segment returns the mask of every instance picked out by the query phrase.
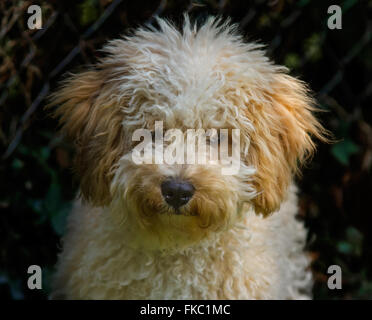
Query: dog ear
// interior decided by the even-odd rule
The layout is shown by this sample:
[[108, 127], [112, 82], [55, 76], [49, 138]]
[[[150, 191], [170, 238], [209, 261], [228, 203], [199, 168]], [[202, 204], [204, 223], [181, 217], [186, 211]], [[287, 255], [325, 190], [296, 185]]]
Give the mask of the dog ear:
[[83, 198], [94, 205], [103, 206], [111, 201], [109, 187], [112, 173], [111, 168], [124, 152], [123, 132], [121, 123], [123, 116], [117, 103], [114, 99], [110, 82], [105, 81], [105, 75], [102, 70], [96, 69], [69, 76], [62, 84], [61, 88], [51, 96], [51, 102], [48, 107], [57, 106], [54, 115], [60, 119], [61, 131], [74, 141], [76, 148], [76, 154], [74, 162], [74, 169], [80, 180], [80, 187]]
[[327, 141], [327, 132], [316, 119], [312, 113], [317, 109], [313, 108], [314, 103], [304, 83], [284, 73], [273, 74], [273, 79], [270, 90], [264, 91], [262, 100], [254, 102], [255, 106], [246, 109], [248, 118], [252, 121], [255, 129], [251, 136], [251, 142], [247, 161], [255, 166], [257, 171], [254, 183], [258, 196], [253, 200], [256, 213], [267, 215], [277, 210], [287, 194], [287, 190], [294, 174], [300, 174], [299, 167], [314, 153], [315, 145], [311, 137], [315, 137], [323, 141]]

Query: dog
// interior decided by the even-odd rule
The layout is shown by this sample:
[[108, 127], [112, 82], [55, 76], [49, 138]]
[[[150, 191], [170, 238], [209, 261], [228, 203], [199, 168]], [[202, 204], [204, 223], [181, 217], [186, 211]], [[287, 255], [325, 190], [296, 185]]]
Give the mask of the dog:
[[[55, 106], [54, 115], [60, 119], [62, 132], [75, 142], [76, 150], [74, 169], [80, 180], [80, 194], [68, 219], [66, 235], [62, 239], [63, 248], [58, 258], [51, 298], [58, 299], [311, 299], [312, 279], [309, 256], [305, 253], [306, 230], [297, 217], [297, 199], [294, 178], [315, 149], [314, 138], [326, 142], [326, 131], [313, 114], [318, 110], [305, 83], [289, 75], [285, 67], [276, 65], [267, 58], [261, 44], [244, 42], [236, 25], [212, 16], [199, 26], [185, 14], [183, 26], [179, 29], [166, 19], [157, 18], [158, 27], [140, 27], [130, 35], [109, 42], [104, 48], [105, 56], [88, 70], [69, 76], [52, 96], [50, 106]], [[231, 174], [222, 174], [225, 167], [219, 153], [217, 159], [194, 163], [169, 163], [154, 160], [158, 151], [153, 139], [147, 145], [147, 157], [141, 164], [134, 161], [133, 152], [141, 140], [133, 138], [137, 129], [147, 130], [152, 137], [171, 129], [178, 129], [185, 135], [190, 128], [208, 130], [213, 128], [231, 134], [225, 141], [229, 155], [233, 148], [231, 133], [237, 129], [239, 169]], [[197, 156], [206, 151], [201, 146], [220, 149], [223, 142], [217, 137], [193, 148]], [[163, 139], [164, 147], [173, 144]]]

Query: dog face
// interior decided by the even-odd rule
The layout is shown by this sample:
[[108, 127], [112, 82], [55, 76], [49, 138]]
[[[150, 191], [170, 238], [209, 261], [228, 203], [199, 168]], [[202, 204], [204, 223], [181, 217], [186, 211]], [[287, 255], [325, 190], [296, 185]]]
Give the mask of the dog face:
[[[75, 141], [77, 150], [75, 168], [81, 182], [81, 192], [84, 199], [96, 206], [108, 206], [118, 224], [124, 222], [136, 245], [158, 248], [186, 245], [200, 240], [210, 234], [227, 228], [239, 220], [249, 207], [266, 216], [278, 209], [285, 196], [293, 175], [298, 172], [298, 166], [315, 150], [311, 135], [324, 140], [324, 130], [312, 115], [313, 103], [304, 84], [286, 74], [285, 68], [273, 65], [265, 56], [258, 45], [244, 43], [234, 27], [212, 18], [199, 28], [191, 24], [186, 16], [182, 33], [164, 20], [158, 19], [159, 30], [138, 29], [133, 36], [109, 42], [104, 51], [108, 54], [93, 69], [68, 78], [58, 92], [53, 95], [52, 105], [59, 105], [55, 113], [61, 120], [63, 131]], [[133, 151], [138, 142], [132, 140], [136, 129], [147, 129], [156, 137], [155, 123], [162, 124], [162, 133], [170, 129], [180, 129], [185, 136], [176, 145], [187, 140], [186, 133], [188, 129], [226, 129], [229, 134], [238, 128], [239, 170], [233, 174], [222, 174], [224, 165], [221, 159], [192, 164], [155, 163], [156, 149], [154, 139], [149, 145], [152, 154], [145, 165], [133, 162]], [[196, 158], [207, 150], [220, 149], [222, 142], [215, 139], [211, 148], [195, 147]], [[233, 142], [229, 139], [225, 143], [231, 153]]]

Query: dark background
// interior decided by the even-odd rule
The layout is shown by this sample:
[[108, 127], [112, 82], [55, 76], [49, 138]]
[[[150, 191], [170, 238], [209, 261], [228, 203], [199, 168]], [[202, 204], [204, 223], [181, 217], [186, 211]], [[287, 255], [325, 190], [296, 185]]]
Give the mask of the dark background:
[[[70, 168], [73, 153], [72, 146], [65, 143], [57, 133], [57, 124], [44, 109], [47, 95], [56, 88], [57, 83], [65, 72], [78, 70], [81, 65], [93, 63], [102, 54], [97, 51], [107, 40], [118, 37], [132, 28], [144, 23], [151, 23], [155, 14], [179, 21], [184, 10], [201, 19], [208, 14], [230, 16], [234, 22], [238, 22], [247, 40], [258, 40], [267, 45], [268, 54], [276, 63], [288, 66], [292, 74], [308, 82], [316, 95], [318, 107], [327, 111], [319, 115], [324, 126], [334, 133], [336, 143], [329, 145], [320, 144], [317, 154], [304, 171], [303, 178], [298, 181], [300, 188], [300, 218], [304, 220], [309, 230], [308, 249], [313, 261], [312, 267], [315, 280], [314, 295], [315, 299], [372, 299], [372, 252], [371, 248], [372, 196], [371, 164], [372, 158], [371, 100], [372, 96], [372, 44], [372, 1], [345, 0], [341, 1], [279, 0], [231, 1], [227, 0], [193, 1], [137, 1], [103, 0], [66, 1], [4, 1], [0, 2], [0, 144], [0, 297], [12, 299], [46, 299], [49, 291], [49, 281], [59, 248], [59, 240], [64, 228], [64, 222], [77, 189], [77, 182], [73, 180]], [[27, 26], [27, 7], [32, 4], [40, 4], [43, 14], [43, 30], [29, 30]], [[43, 273], [43, 290], [28, 290], [27, 285], [27, 267], [33, 264], [41, 266]], [[327, 7], [335, 3], [342, 7], [342, 30], [327, 29]], [[327, 268], [334, 263], [342, 267], [342, 290], [329, 290], [327, 286]]]

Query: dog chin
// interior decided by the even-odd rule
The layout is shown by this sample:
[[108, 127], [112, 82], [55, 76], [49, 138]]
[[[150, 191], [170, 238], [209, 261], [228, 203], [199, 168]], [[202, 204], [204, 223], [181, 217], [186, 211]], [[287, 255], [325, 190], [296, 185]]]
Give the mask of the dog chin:
[[[128, 196], [124, 199], [113, 201], [110, 210], [114, 217], [116, 224], [125, 238], [125, 244], [134, 249], [147, 250], [181, 250], [195, 245], [206, 239], [211, 239], [220, 232], [227, 229], [237, 220], [240, 215], [241, 208], [237, 205], [232, 207], [228, 210], [220, 210], [210, 199], [211, 207], [207, 207], [208, 202], [204, 199], [195, 199], [185, 206], [175, 210], [176, 209], [163, 205], [156, 210], [148, 203], [153, 203], [153, 200], [143, 197], [139, 203], [138, 197], [130, 198]], [[202, 208], [199, 203], [203, 203]]]

